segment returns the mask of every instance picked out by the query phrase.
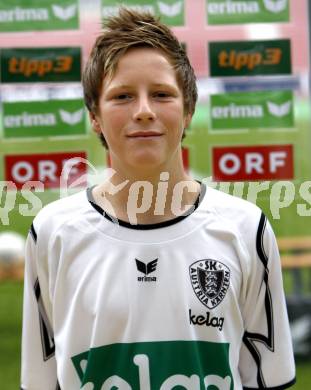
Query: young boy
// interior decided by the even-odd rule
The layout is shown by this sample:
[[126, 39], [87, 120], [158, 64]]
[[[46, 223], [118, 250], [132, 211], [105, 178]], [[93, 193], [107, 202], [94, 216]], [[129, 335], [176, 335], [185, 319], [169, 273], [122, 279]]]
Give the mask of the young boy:
[[166, 390], [175, 389], [200, 390], [212, 388], [223, 390], [258, 389], [283, 389], [291, 386], [295, 380], [293, 354], [283, 291], [279, 257], [274, 235], [265, 217], [255, 205], [206, 187], [192, 179], [182, 167], [181, 140], [194, 112], [197, 95], [194, 72], [184, 51], [169, 29], [150, 15], [122, 9], [119, 14], [106, 22], [105, 30], [96, 41], [83, 75], [85, 98], [93, 127], [109, 151], [113, 175], [103, 183], [88, 190], [49, 204], [35, 218], [28, 237], [25, 280], [22, 362], [22, 390], [70, 390], [82, 388], [86, 390]]

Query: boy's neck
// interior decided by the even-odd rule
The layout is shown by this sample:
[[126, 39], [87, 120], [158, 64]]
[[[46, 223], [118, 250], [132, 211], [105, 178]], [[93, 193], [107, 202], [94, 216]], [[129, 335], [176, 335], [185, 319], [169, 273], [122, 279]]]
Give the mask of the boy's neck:
[[118, 171], [108, 180], [93, 189], [93, 195], [96, 203], [108, 213], [121, 220], [135, 224], [152, 224], [167, 221], [175, 218], [185, 213], [196, 201], [200, 192], [200, 184], [190, 177], [183, 168], [170, 171], [163, 171], [145, 172], [141, 171], [139, 176]]

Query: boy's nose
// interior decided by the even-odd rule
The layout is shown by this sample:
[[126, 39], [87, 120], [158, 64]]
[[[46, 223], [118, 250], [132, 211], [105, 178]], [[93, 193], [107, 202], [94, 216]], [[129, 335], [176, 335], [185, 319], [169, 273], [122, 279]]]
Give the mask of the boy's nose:
[[134, 114], [134, 120], [139, 121], [153, 121], [155, 118], [155, 114], [148, 96], [142, 96], [138, 98], [138, 102], [136, 110]]

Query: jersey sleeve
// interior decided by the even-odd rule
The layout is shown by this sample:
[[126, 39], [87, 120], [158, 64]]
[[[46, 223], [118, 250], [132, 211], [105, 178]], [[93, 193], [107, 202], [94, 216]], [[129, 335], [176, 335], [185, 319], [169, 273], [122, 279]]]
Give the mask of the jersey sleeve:
[[245, 328], [242, 345], [240, 353], [239, 368], [244, 389], [284, 389], [292, 386], [295, 382], [295, 369], [292, 344], [283, 286], [280, 257], [274, 233], [266, 217], [262, 214], [259, 223], [255, 240], [256, 246], [250, 260], [249, 277], [247, 283], [247, 292], [243, 309], [243, 317]]
[[47, 316], [42, 298], [40, 282], [38, 277], [37, 266], [38, 262], [37, 255], [37, 235], [33, 225], [32, 225], [26, 241], [25, 266], [24, 287], [23, 318], [22, 341], [21, 380], [21, 390], [55, 390], [59, 389], [57, 380], [55, 356], [55, 347], [53, 337], [53, 330]]

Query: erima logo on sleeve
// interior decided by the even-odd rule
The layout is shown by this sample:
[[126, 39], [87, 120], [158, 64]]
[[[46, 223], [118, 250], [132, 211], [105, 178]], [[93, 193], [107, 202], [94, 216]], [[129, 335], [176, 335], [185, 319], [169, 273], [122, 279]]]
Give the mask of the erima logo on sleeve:
[[156, 281], [156, 277], [149, 277], [146, 275], [148, 275], [156, 271], [158, 259], [158, 257], [147, 264], [135, 258], [137, 270], [145, 275], [145, 276], [141, 277], [142, 276], [138, 276], [137, 280], [143, 282], [151, 282]]

